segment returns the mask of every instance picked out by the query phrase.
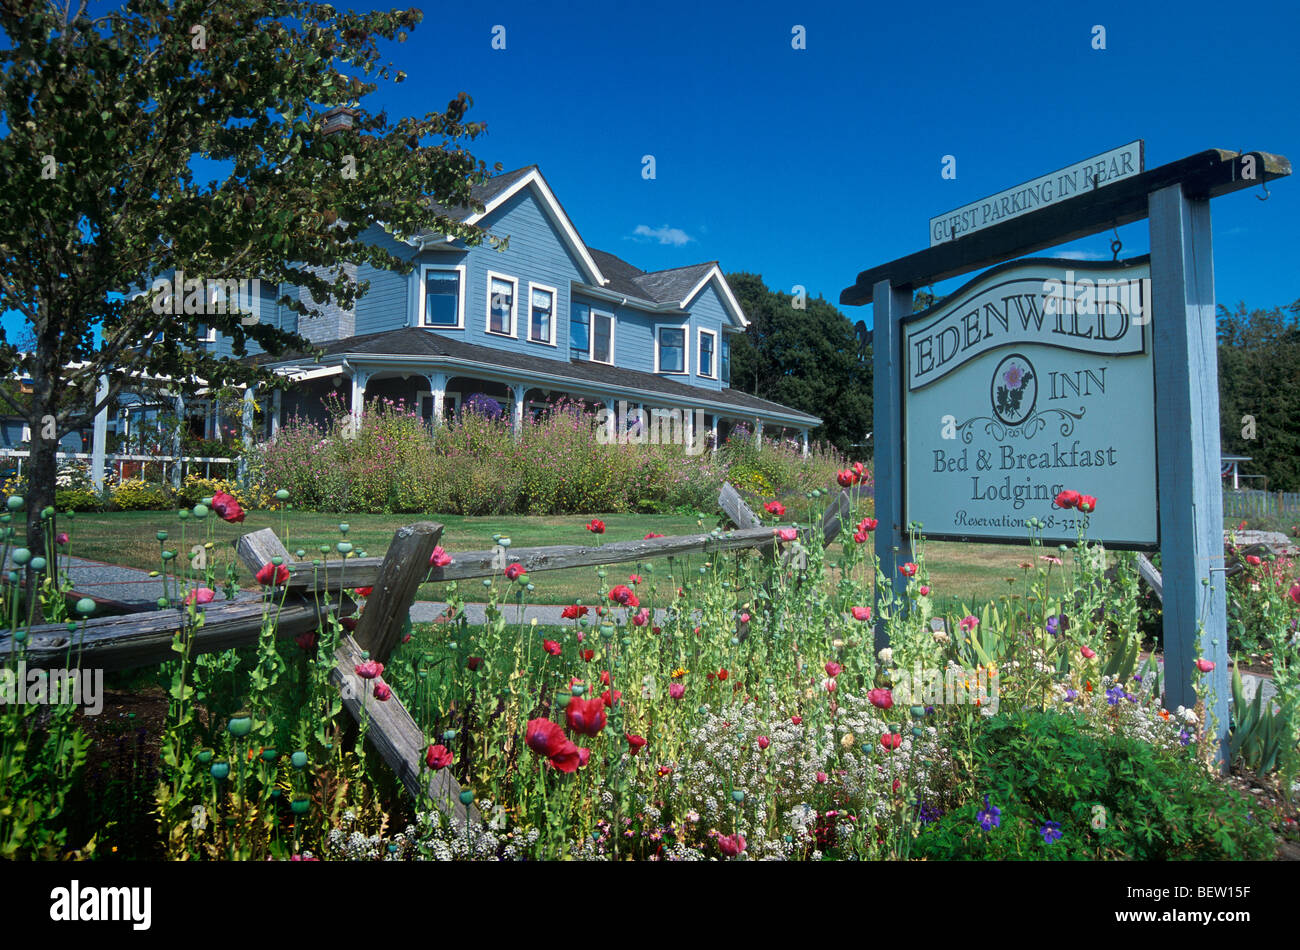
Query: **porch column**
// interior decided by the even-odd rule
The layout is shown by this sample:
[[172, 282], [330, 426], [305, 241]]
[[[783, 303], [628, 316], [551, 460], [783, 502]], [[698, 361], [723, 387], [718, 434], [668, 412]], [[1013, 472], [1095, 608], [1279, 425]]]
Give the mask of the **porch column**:
[[432, 423], [435, 428], [443, 424], [443, 406], [448, 378], [445, 373], [433, 373], [428, 376], [432, 395]]
[[177, 419], [173, 440], [173, 454], [176, 458], [173, 464], [172, 479], [173, 488], [179, 491], [182, 483], [182, 470], [183, 436], [185, 405], [184, 396], [178, 393], [175, 398], [175, 411]]
[[251, 384], [245, 387], [241, 416], [241, 432], [243, 448], [237, 467], [238, 477], [241, 483], [245, 482], [248, 474], [248, 457], [253, 445], [253, 430], [256, 387]]
[[[92, 482], [97, 492], [103, 492], [105, 481], [105, 455], [107, 430], [108, 408], [106, 403], [95, 416], [93, 426], [92, 459], [91, 472]], [[96, 403], [107, 399], [109, 385], [107, 376], [101, 376], [96, 395]]]
[[761, 419], [755, 418], [755, 447], [762, 448], [763, 432], [763, 423]]
[[809, 457], [809, 432], [807, 428], [801, 429], [802, 447], [802, 457], [806, 458]]
[[523, 384], [516, 384], [511, 387], [513, 395], [512, 430], [513, 437], [517, 439], [521, 437], [524, 411], [524, 400], [527, 386]]
[[367, 382], [373, 373], [355, 368], [352, 373], [351, 386], [351, 401], [350, 405], [351, 421], [351, 432], [354, 436], [360, 429], [362, 424], [364, 408], [364, 399]]
[[615, 441], [617, 434], [616, 405], [615, 399], [611, 397], [605, 399], [606, 419], [606, 428], [608, 439], [611, 444]]
[[272, 398], [270, 428], [270, 437], [273, 441], [277, 436], [280, 425], [280, 418], [282, 410], [282, 390], [277, 388], [272, 391]]

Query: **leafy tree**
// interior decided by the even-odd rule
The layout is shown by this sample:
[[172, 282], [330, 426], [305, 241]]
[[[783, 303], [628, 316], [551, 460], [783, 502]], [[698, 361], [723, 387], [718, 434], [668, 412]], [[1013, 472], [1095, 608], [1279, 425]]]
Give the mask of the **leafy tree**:
[[[1243, 302], [1234, 309], [1219, 307], [1218, 318], [1221, 443], [1223, 453], [1250, 456], [1249, 472], [1266, 476], [1268, 490], [1289, 491], [1300, 490], [1300, 300], [1288, 306], [1248, 312]], [[1264, 487], [1255, 480], [1253, 487]]]
[[861, 444], [871, 428], [872, 386], [870, 351], [862, 348], [849, 319], [822, 296], [805, 301], [805, 309], [796, 309], [794, 297], [770, 290], [758, 274], [738, 273], [726, 276], [751, 324], [746, 333], [732, 340], [732, 387], [820, 416], [824, 424], [811, 432], [813, 437], [827, 440], [844, 452], [863, 454], [852, 446]]
[[[356, 243], [358, 236], [381, 222], [399, 239], [428, 227], [478, 244], [486, 235], [451, 218], [441, 209], [473, 205], [469, 189], [488, 173], [462, 146], [484, 129], [464, 119], [470, 100], [463, 92], [443, 112], [393, 121], [360, 105], [381, 79], [401, 82], [405, 75], [380, 60], [378, 40], [403, 40], [423, 17], [419, 10], [359, 14], [294, 0], [128, 0], [118, 9], [91, 18], [85, 1], [17, 0], [0, 8], [0, 253], [0, 309], [20, 312], [28, 322], [33, 345], [23, 348], [0, 335], [0, 372], [29, 376], [34, 391], [23, 405], [0, 393], [0, 400], [30, 421], [34, 443], [29, 467], [28, 544], [39, 544], [39, 511], [54, 500], [56, 440], [38, 437], [52, 417], [61, 433], [92, 418], [136, 372], [172, 377], [178, 386], [241, 384], [257, 377], [243, 357], [248, 339], [272, 354], [308, 343], [270, 323], [246, 324], [241, 314], [155, 313], [151, 279], [177, 271], [206, 282], [243, 279], [306, 288], [314, 305], [286, 293], [279, 303], [307, 318], [331, 302], [348, 308], [362, 291], [338, 264], [345, 260], [406, 272], [411, 266], [375, 244]], [[235, 358], [219, 358], [197, 346], [200, 320], [232, 339]], [[349, 105], [351, 121], [326, 128], [326, 110]], [[110, 385], [96, 396], [101, 375]]]

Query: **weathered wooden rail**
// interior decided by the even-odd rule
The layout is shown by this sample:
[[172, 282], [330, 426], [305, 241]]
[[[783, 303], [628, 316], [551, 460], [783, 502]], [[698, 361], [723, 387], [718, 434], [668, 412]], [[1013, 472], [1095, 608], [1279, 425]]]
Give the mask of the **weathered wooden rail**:
[[[476, 810], [459, 802], [460, 787], [446, 768], [427, 775], [423, 762], [428, 740], [397, 695], [381, 702], [373, 697], [373, 684], [356, 675], [356, 667], [365, 657], [386, 664], [397, 645], [421, 583], [498, 576], [503, 570], [500, 550], [454, 552], [452, 563], [443, 567], [428, 566], [443, 529], [438, 523], [421, 522], [399, 528], [384, 558], [353, 558], [316, 564], [296, 560], [270, 528], [244, 535], [236, 543], [237, 556], [254, 574], [270, 562], [286, 567], [289, 581], [274, 591], [273, 609], [263, 597], [203, 606], [201, 624], [192, 624], [186, 609], [169, 609], [93, 619], [76, 625], [50, 624], [31, 628], [24, 644], [16, 644], [11, 633], [0, 634], [0, 662], [19, 652], [30, 668], [72, 665], [116, 671], [174, 660], [173, 641], [178, 632], [189, 636], [192, 654], [214, 652], [255, 644], [272, 608], [278, 640], [319, 630], [330, 616], [347, 617], [358, 608], [347, 592], [359, 587], [372, 587], [353, 635], [341, 637], [331, 678], [343, 693], [344, 706], [355, 719], [367, 721], [367, 738], [415, 798], [424, 793], [457, 823], [480, 820]], [[607, 543], [599, 546], [571, 545], [505, 549], [505, 564], [521, 564], [528, 573], [757, 548], [766, 557], [775, 551], [774, 527], [764, 525], [729, 484], [724, 484], [718, 503], [738, 530]], [[839, 535], [857, 500], [870, 490], [861, 487], [841, 492], [828, 507], [817, 530], [828, 545]], [[810, 541], [816, 529], [802, 528], [800, 539]]]

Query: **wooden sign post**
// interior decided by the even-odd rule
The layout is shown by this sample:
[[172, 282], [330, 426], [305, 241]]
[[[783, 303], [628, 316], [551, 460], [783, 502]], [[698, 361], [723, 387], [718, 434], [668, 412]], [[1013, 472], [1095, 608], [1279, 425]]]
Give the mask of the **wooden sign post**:
[[[990, 217], [969, 207], [970, 229], [959, 211], [945, 217], [950, 231], [930, 237], [934, 246], [864, 272], [839, 297], [843, 305], [873, 304], [877, 552], [885, 575], [896, 582], [898, 565], [911, 557], [907, 545], [908, 513], [924, 507], [927, 519], [940, 519], [943, 536], [1023, 542], [1025, 532], [990, 533], [985, 524], [1012, 525], [1029, 517], [1062, 514], [1030, 473], [1016, 475], [1027, 484], [997, 492], [976, 490], [958, 519], [932, 496], [937, 492], [959, 491], [957, 481], [942, 480], [971, 464], [966, 454], [939, 449], [927, 431], [909, 440], [909, 425], [940, 426], [929, 401], [924, 419], [907, 418], [912, 399], [930, 383], [919, 378], [943, 360], [954, 360], [950, 380], [959, 377], [965, 348], [984, 391], [993, 366], [993, 423], [984, 430], [999, 444], [984, 459], [1024, 458], [1024, 467], [1055, 468], [1067, 487], [1088, 492], [1087, 472], [1110, 476], [1112, 494], [1136, 477], [1131, 495], [1157, 499], [1156, 529], [1099, 519], [1096, 540], [1116, 548], [1159, 549], [1162, 555], [1165, 707], [1195, 706], [1196, 658], [1213, 661], [1206, 713], [1215, 723], [1221, 752], [1228, 732], [1228, 675], [1215, 307], [1209, 199], [1291, 174], [1289, 160], [1269, 153], [1208, 150], [1145, 172], [1123, 156], [1143, 154], [1138, 142], [1106, 158], [1119, 172], [1062, 201], [1060, 189], [1038, 210]], [[1117, 324], [1094, 332], [1058, 323], [1055, 330], [1079, 338], [1063, 348], [1087, 352], [1130, 373], [1122, 398], [1133, 413], [1146, 413], [1148, 427], [1154, 398], [1155, 484], [1151, 485], [1150, 445], [1140, 446], [1118, 412], [1108, 423], [1105, 400], [1095, 403], [1092, 419], [1102, 418], [1104, 442], [1093, 441], [1096, 469], [1075, 469], [1074, 445], [1025, 451], [1034, 435], [1028, 398], [997, 402], [997, 379], [1014, 348], [1062, 346], [1046, 339], [1042, 323], [1016, 326], [992, 296], [979, 299], [979, 315], [955, 312], [949, 304], [965, 291], [975, 294], [995, 286], [989, 273], [931, 310], [935, 335], [917, 337], [912, 308], [913, 289], [994, 265], [1149, 217], [1150, 239], [1150, 295], [1142, 303], [1141, 335], [1119, 344]], [[928, 464], [933, 468], [927, 507], [908, 497], [909, 472]], [[1062, 261], [1018, 262], [1030, 279], [1040, 263], [1044, 285], [1057, 278]], [[1134, 369], [1145, 356], [1155, 393], [1146, 398]], [[1018, 390], [1029, 359], [1015, 364], [1007, 387]], [[1014, 210], [1021, 187], [998, 195]], [[884, 624], [877, 620], [876, 648], [888, 645]], [[935, 355], [940, 331], [947, 334], [948, 354]], [[1035, 188], [1071, 171], [1066, 169], [1030, 183]], [[971, 401], [977, 391], [969, 384], [956, 396]], [[1024, 301], [1030, 313], [1051, 294], [1046, 290], [1041, 299]]]

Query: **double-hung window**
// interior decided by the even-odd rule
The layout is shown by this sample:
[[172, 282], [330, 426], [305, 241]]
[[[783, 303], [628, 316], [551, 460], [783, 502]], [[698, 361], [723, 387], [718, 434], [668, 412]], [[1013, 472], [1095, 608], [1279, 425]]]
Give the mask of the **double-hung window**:
[[452, 328], [463, 328], [464, 292], [464, 265], [448, 268], [425, 265], [421, 270], [420, 303], [420, 324], [427, 327]]
[[590, 307], [586, 304], [576, 302], [570, 305], [570, 330], [569, 334], [571, 354], [571, 359], [590, 360], [590, 324], [591, 320]]
[[716, 379], [717, 375], [715, 364], [716, 332], [700, 328], [699, 333], [697, 364], [697, 372], [699, 376]]
[[555, 345], [555, 320], [557, 293], [555, 289], [541, 285], [530, 284], [530, 314], [528, 339], [532, 342]]
[[687, 372], [687, 356], [686, 349], [687, 327], [659, 327], [657, 333], [656, 372], [671, 374], [683, 374]]
[[489, 272], [488, 281], [487, 333], [515, 337], [515, 315], [517, 291], [517, 280]]
[[591, 315], [591, 361], [612, 364], [614, 360], [614, 316], [610, 313], [592, 310]]

